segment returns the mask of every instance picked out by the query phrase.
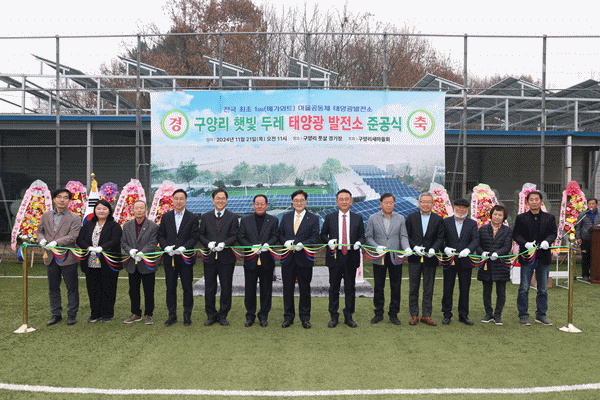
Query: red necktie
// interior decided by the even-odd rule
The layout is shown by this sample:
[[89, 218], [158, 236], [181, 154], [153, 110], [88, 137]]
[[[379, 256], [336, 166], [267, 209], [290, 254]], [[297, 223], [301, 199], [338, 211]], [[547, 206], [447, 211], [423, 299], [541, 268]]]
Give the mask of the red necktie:
[[[347, 235], [347, 231], [346, 214], [342, 215], [343, 219], [342, 230], [342, 244], [347, 244], [347, 240], [346, 239]], [[346, 255], [348, 251], [348, 247], [347, 246], [343, 246], [342, 249], [342, 254], [345, 255]]]

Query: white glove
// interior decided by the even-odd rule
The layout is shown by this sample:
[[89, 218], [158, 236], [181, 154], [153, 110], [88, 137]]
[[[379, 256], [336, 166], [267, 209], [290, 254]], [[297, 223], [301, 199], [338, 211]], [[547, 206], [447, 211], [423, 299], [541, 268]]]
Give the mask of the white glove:
[[139, 257], [141, 258], [141, 256], [145, 255], [141, 252], [139, 252], [136, 254], [136, 258]]
[[47, 244], [47, 240], [46, 239], [42, 239], [39, 243], [40, 246], [45, 246]]
[[545, 240], [541, 242], [540, 247], [543, 250], [548, 250], [549, 248], [549, 243]]
[[223, 250], [225, 246], [225, 243], [224, 242], [220, 242], [215, 248], [215, 251], [219, 252]]
[[424, 252], [425, 248], [422, 246], [414, 246], [413, 251], [419, 256], [424, 256]]
[[183, 246], [180, 246], [180, 247], [176, 249], [174, 253], [178, 255], [181, 255], [182, 252], [186, 250], [187, 249]]
[[495, 251], [491, 256], [490, 259], [493, 261], [497, 260], [499, 256], [498, 255]]
[[444, 252], [448, 257], [451, 257], [456, 251], [456, 249], [455, 248], [445, 247]]
[[95, 252], [100, 253], [103, 251], [102, 247], [99, 246], [95, 248]]
[[[165, 252], [173, 252], [174, 248], [174, 245], [170, 246], [166, 246], [164, 249]], [[169, 255], [171, 255], [170, 253]]]
[[294, 247], [295, 251], [301, 251], [302, 249], [302, 243], [301, 242], [297, 243]]
[[57, 246], [57, 242], [56, 241], [53, 241], [49, 242], [47, 246], [50, 247], [55, 247]]
[[377, 246], [376, 248], [376, 252], [380, 254], [384, 253], [384, 251], [388, 248], [385, 246]]
[[470, 250], [467, 248], [463, 249], [459, 254], [459, 258], [464, 258], [466, 257], [470, 254]]
[[288, 240], [284, 243], [284, 247], [287, 248], [292, 247], [294, 240]]
[[525, 248], [528, 250], [532, 249], [535, 245], [535, 241], [531, 242], [527, 242], [525, 245]]
[[329, 239], [328, 245], [331, 251], [335, 250], [337, 242], [337, 239], [331, 239], [330, 241]]
[[172, 257], [176, 254], [174, 251], [170, 251], [169, 253], [168, 251], [168, 255]]
[[430, 248], [428, 252], [427, 257], [431, 258], [432, 257], [435, 255], [435, 250], [432, 248]]
[[139, 251], [136, 249], [130, 249], [129, 253], [131, 257], [135, 257], [137, 252]]
[[486, 251], [484, 251], [481, 255], [482, 258], [489, 258], [490, 252]]
[[409, 247], [404, 250], [405, 253], [404, 256], [407, 257], [411, 256], [413, 253], [412, 249]]
[[268, 252], [270, 248], [270, 245], [267, 243], [266, 243], [261, 247], [260, 251], [261, 253], [264, 252]]
[[143, 259], [139, 256], [135, 256], [134, 259], [136, 262], [139, 262]]
[[361, 247], [361, 243], [362, 242], [358, 241], [353, 245], [353, 249], [355, 250], [359, 250]]
[[211, 251], [212, 250], [215, 248], [216, 244], [216, 242], [214, 241], [212, 241], [208, 243], [208, 247]]

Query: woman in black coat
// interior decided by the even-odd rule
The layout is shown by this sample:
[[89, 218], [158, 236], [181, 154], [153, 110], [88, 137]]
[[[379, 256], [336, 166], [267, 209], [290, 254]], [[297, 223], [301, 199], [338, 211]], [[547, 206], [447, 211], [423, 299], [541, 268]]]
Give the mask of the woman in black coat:
[[80, 248], [90, 250], [88, 256], [80, 262], [81, 269], [86, 275], [86, 283], [90, 302], [91, 314], [87, 322], [96, 322], [100, 319], [104, 322], [110, 322], [114, 316], [114, 308], [118, 276], [119, 271], [115, 271], [115, 267], [111, 267], [106, 260], [100, 253], [104, 252], [120, 260], [121, 249], [120, 245], [122, 233], [120, 225], [114, 220], [112, 206], [105, 200], [99, 200], [94, 209], [94, 217], [85, 223], [81, 229], [76, 243]]
[[[501, 259], [497, 257], [508, 255], [512, 246], [512, 229], [506, 225], [503, 224], [507, 217], [506, 209], [502, 206], [496, 205], [490, 211], [491, 223], [482, 226], [479, 230], [479, 244], [477, 250], [479, 254], [485, 257], [489, 257], [484, 265], [479, 269], [477, 277], [483, 284], [483, 299], [486, 315], [481, 321], [485, 323], [494, 321], [496, 325], [503, 325], [501, 318], [502, 311], [506, 300], [506, 282], [510, 280], [510, 270]], [[493, 311], [491, 297], [493, 282], [496, 282], [496, 294], [497, 294], [495, 311]]]

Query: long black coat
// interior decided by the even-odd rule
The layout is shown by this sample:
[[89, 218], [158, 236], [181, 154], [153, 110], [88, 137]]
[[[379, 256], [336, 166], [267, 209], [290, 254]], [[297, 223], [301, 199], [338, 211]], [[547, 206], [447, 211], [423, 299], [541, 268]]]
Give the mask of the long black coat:
[[[104, 251], [117, 258], [120, 258], [121, 250], [121, 245], [122, 229], [119, 224], [115, 221], [113, 217], [108, 217], [102, 228], [98, 244]], [[98, 219], [94, 217], [82, 226], [76, 242], [79, 247], [83, 249], [86, 249], [92, 245], [92, 235]], [[80, 267], [83, 273], [87, 273], [88, 269], [89, 254], [85, 259], [80, 261]], [[104, 258], [105, 257], [100, 257], [101, 268], [104, 270], [112, 270]]]
[[[509, 255], [512, 245], [512, 229], [506, 225], [502, 225], [494, 238], [493, 233], [493, 229], [490, 223], [479, 228], [479, 244], [477, 250], [480, 255], [485, 251], [489, 252], [490, 257], [495, 251], [499, 256]], [[506, 281], [510, 280], [510, 269], [505, 265], [503, 261], [499, 259], [494, 261], [487, 259], [486, 264], [481, 267], [478, 272], [477, 279], [481, 281]]]

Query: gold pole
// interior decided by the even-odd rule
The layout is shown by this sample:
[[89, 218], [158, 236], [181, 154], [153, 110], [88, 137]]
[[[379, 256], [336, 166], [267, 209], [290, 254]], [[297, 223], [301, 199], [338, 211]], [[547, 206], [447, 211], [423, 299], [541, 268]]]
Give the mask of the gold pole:
[[569, 259], [568, 263], [569, 273], [568, 301], [568, 325], [558, 328], [560, 330], [564, 332], [577, 333], [583, 332], [572, 324], [573, 320], [573, 292], [575, 255], [574, 244], [575, 240], [575, 236], [571, 233], [568, 238], [569, 242]]
[[[21, 327], [14, 331], [14, 333], [26, 333], [35, 331], [37, 328], [29, 327], [28, 322], [28, 279], [27, 262], [27, 258], [28, 246], [22, 248], [23, 268], [23, 324]], [[32, 262], [33, 260], [33, 254], [32, 256]]]

